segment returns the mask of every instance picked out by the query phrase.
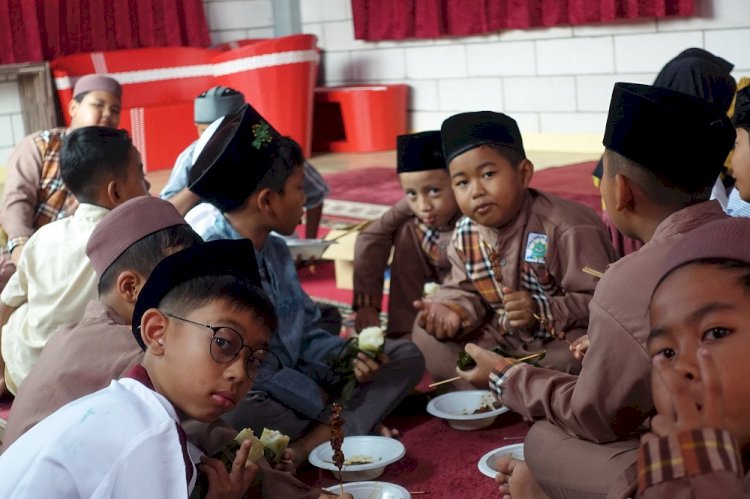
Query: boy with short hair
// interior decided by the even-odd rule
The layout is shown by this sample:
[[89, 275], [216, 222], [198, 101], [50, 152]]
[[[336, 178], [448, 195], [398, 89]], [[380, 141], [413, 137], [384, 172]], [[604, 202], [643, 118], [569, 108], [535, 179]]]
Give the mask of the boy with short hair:
[[114, 78], [100, 75], [87, 75], [76, 81], [69, 107], [71, 122], [69, 128], [55, 128], [33, 133], [25, 137], [16, 147], [9, 161], [0, 214], [0, 222], [8, 237], [8, 251], [12, 253], [13, 263], [18, 264], [22, 247], [33, 233], [47, 223], [72, 215], [78, 206], [78, 200], [62, 180], [59, 161], [61, 145], [65, 136], [77, 128], [96, 125], [117, 128], [120, 118], [122, 88]]
[[[205, 253], [206, 245], [200, 244], [166, 257], [157, 265], [139, 293], [134, 311], [132, 330], [145, 351], [143, 358], [123, 379], [113, 382], [106, 388], [66, 405], [28, 431], [0, 456], [0, 496], [159, 497], [187, 497], [195, 484], [196, 472], [190, 453], [196, 449], [186, 442], [178, 414], [206, 423], [214, 421], [233, 406], [245, 395], [255, 380], [273, 373], [273, 356], [268, 357], [267, 346], [277, 321], [272, 303], [262, 290], [251, 243], [244, 241], [223, 241], [216, 244], [211, 258]], [[251, 443], [247, 441], [241, 445], [229, 474], [221, 461], [203, 457], [199, 468], [206, 472], [209, 482], [208, 497], [243, 497], [258, 468], [254, 464], [246, 465]]]
[[[718, 202], [709, 200], [711, 190], [734, 140], [734, 130], [725, 113], [703, 99], [667, 89], [630, 83], [618, 83], [614, 86], [604, 138], [604, 171], [601, 188], [605, 204], [618, 228], [626, 235], [647, 243], [639, 250], [611, 265], [598, 285], [590, 304], [589, 341], [581, 372], [576, 376], [520, 364], [470, 344], [465, 349], [477, 362], [478, 368], [460, 374], [478, 386], [489, 384], [505, 405], [529, 419], [537, 420], [524, 441], [526, 463], [547, 495], [570, 497], [620, 497], [619, 493], [627, 494], [627, 479], [622, 473], [634, 462], [639, 428], [654, 408], [650, 387], [650, 360], [645, 350], [649, 329], [647, 312], [651, 295], [658, 282], [661, 265], [670, 250], [683, 242], [687, 234], [706, 223], [727, 218]], [[501, 468], [501, 483], [506, 486], [508, 468]]]
[[170, 203], [155, 197], [141, 196], [125, 202], [108, 213], [94, 229], [86, 247], [86, 253], [99, 279], [98, 286], [99, 299], [90, 301], [81, 320], [64, 326], [52, 335], [42, 351], [37, 362], [18, 390], [11, 409], [3, 439], [3, 448], [7, 447], [34, 425], [67, 403], [106, 387], [111, 381], [120, 377], [142, 359], [143, 352], [134, 340], [130, 326], [136, 299], [154, 267], [167, 255], [202, 242]]
[[[11, 278], [0, 296], [2, 303], [0, 321], [3, 325], [1, 351], [5, 366], [5, 383], [13, 394], [30, 371], [50, 335], [63, 324], [77, 321], [83, 316], [87, 303], [97, 297], [95, 272], [85, 254], [86, 244], [97, 223], [113, 208], [131, 198], [148, 194], [149, 184], [145, 179], [140, 156], [124, 130], [94, 126], [78, 128], [66, 135], [61, 152], [61, 176], [71, 192], [81, 204], [73, 216], [50, 223], [39, 229], [26, 243], [17, 271]], [[0, 393], [4, 386], [0, 380]]]
[[[425, 356], [429, 372], [437, 379], [453, 378], [458, 354], [468, 340], [486, 347], [499, 346], [507, 353], [519, 357], [546, 351], [539, 365], [565, 371], [576, 371], [580, 366], [558, 334], [565, 334], [570, 341], [583, 334], [588, 323], [588, 307], [597, 279], [581, 270], [587, 266], [603, 271], [616, 257], [603, 224], [590, 208], [529, 188], [534, 166], [526, 157], [520, 132], [515, 121], [506, 114], [484, 111], [458, 114], [447, 119], [442, 126], [443, 147], [457, 202], [465, 216], [458, 222], [448, 254], [452, 265], [451, 273], [432, 298], [414, 303], [420, 310], [413, 334], [414, 340]], [[459, 388], [468, 388], [469, 384], [462, 381], [453, 384]]]
[[[328, 439], [328, 399], [341, 397], [341, 374], [334, 371], [332, 361], [345, 347], [345, 341], [319, 327], [320, 311], [300, 285], [294, 262], [283, 240], [269, 233], [291, 234], [299, 223], [305, 199], [303, 184], [302, 150], [291, 138], [281, 136], [248, 104], [241, 111], [213, 124], [203, 135], [196, 151], [199, 155], [190, 173], [190, 189], [224, 212], [215, 234], [231, 233], [234, 239], [246, 238], [253, 241], [264, 288], [276, 307], [280, 320], [279, 332], [272, 338], [270, 347], [281, 359], [284, 367], [272, 378], [256, 385], [251, 393], [226, 417], [236, 427], [261, 428], [271, 426], [290, 436], [293, 443], [290, 447], [295, 466], [300, 466], [314, 447]], [[422, 377], [423, 360], [415, 345], [393, 339], [385, 343], [385, 353], [376, 361], [361, 353], [353, 365], [354, 375], [361, 384], [354, 392], [345, 415], [345, 435], [369, 434]], [[204, 238], [212, 239], [215, 233], [209, 233]]]
[[[198, 141], [192, 143], [178, 156], [168, 181], [160, 193], [161, 198], [171, 201], [202, 237], [203, 231], [211, 227], [215, 219], [221, 216], [209, 203], [196, 208], [202, 199], [188, 189], [188, 173], [194, 161], [194, 151]], [[194, 102], [194, 119], [199, 138], [212, 122], [226, 115], [237, 112], [245, 103], [243, 94], [229, 87], [215, 86], [197, 96]], [[305, 160], [304, 167], [304, 186], [307, 199], [306, 204], [306, 238], [316, 238], [322, 211], [324, 199], [328, 192], [328, 185], [315, 168]]]
[[745, 475], [741, 454], [750, 444], [750, 433], [747, 379], [749, 375], [747, 357], [750, 352], [750, 328], [746, 317], [750, 302], [750, 220], [739, 218], [710, 223], [691, 232], [666, 258], [650, 306], [651, 331], [647, 343], [648, 353], [654, 363], [651, 379], [657, 415], [651, 419], [651, 432], [643, 437], [638, 454], [638, 497], [649, 498], [684, 497], [750, 497], [750, 479]]
[[356, 312], [355, 326], [357, 331], [380, 324], [379, 317], [383, 291], [384, 273], [393, 248], [390, 278], [387, 334], [394, 337], [410, 334], [416, 315], [413, 302], [421, 298], [426, 282], [441, 283], [450, 271], [450, 263], [447, 258], [447, 250], [455, 224], [461, 214], [452, 191], [450, 179], [443, 156], [441, 137], [439, 130], [397, 136], [397, 173], [406, 197], [361, 232], [356, 239], [354, 265], [354, 299], [353, 308]]

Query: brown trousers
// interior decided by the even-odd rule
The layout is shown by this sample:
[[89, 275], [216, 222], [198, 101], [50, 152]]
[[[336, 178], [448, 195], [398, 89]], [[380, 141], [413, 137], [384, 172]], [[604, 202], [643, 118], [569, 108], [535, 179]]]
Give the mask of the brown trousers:
[[542, 489], [551, 497], [557, 499], [622, 499], [635, 496], [636, 480], [632, 473], [640, 440], [635, 439], [604, 444], [598, 444], [569, 435], [547, 421], [538, 421], [531, 428], [525, 440], [524, 451], [526, 463]]

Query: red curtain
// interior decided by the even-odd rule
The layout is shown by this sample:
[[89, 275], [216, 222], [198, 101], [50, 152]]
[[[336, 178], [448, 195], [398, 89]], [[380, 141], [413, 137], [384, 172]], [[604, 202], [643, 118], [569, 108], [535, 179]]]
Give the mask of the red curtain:
[[444, 36], [463, 36], [494, 32], [500, 30], [610, 22], [619, 19], [674, 16], [689, 16], [693, 14], [695, 0], [352, 0], [352, 5], [356, 38], [370, 41], [412, 38], [434, 38]]
[[195, 46], [206, 47], [211, 44], [202, 0], [0, 0], [0, 60], [2, 64], [50, 60], [58, 56], [76, 53], [128, 48], [166, 46]]

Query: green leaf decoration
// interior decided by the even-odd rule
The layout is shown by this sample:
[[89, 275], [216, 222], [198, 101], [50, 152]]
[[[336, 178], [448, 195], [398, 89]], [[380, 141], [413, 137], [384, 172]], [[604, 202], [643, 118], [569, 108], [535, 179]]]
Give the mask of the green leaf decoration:
[[252, 131], [254, 139], [251, 145], [257, 149], [261, 149], [264, 144], [268, 144], [272, 142], [273, 138], [271, 134], [269, 125], [265, 122], [261, 122], [252, 126]]

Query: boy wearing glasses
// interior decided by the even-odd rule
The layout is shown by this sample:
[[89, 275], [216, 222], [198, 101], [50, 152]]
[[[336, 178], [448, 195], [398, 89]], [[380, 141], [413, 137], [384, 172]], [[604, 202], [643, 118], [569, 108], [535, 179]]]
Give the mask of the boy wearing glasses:
[[[275, 376], [254, 386], [252, 391], [225, 419], [236, 427], [251, 427], [257, 432], [265, 426], [272, 427], [289, 436], [292, 442], [288, 450], [295, 468], [305, 462], [310, 451], [328, 438], [329, 403], [342, 398], [343, 374], [332, 367], [333, 360], [345, 347], [345, 340], [324, 330], [320, 324], [321, 312], [301, 287], [294, 262], [283, 240], [269, 233], [291, 234], [299, 223], [305, 201], [302, 164], [304, 160], [300, 146], [290, 138], [281, 136], [247, 103], [240, 111], [212, 124], [201, 137], [194, 153], [195, 162], [190, 172], [189, 189], [223, 211], [215, 232], [203, 233], [207, 241], [227, 232], [235, 239], [248, 239], [253, 242], [264, 289], [273, 302], [279, 316], [279, 331], [271, 340], [270, 348], [281, 360], [283, 367]], [[362, 354], [349, 366], [360, 385], [354, 390], [344, 414], [346, 435], [361, 435], [379, 431], [383, 434], [391, 433], [379, 424], [420, 380], [424, 371], [424, 360], [414, 343], [390, 339], [385, 344], [385, 353], [374, 360]]]
[[[219, 241], [191, 247], [168, 256], [157, 265], [137, 296], [132, 328], [138, 342], [146, 350], [141, 363], [135, 365], [123, 378], [96, 392], [66, 405], [23, 435], [0, 458], [0, 496], [37, 497], [54, 496], [101, 497], [187, 497], [194, 487], [197, 473], [191, 457], [196, 455], [195, 447], [187, 443], [179, 418], [186, 417], [205, 423], [212, 423], [244, 397], [256, 378], [272, 374], [277, 365], [266, 349], [277, 321], [273, 305], [262, 290], [251, 242], [244, 241]], [[239, 449], [229, 473], [219, 460], [201, 457], [198, 469], [206, 473], [209, 484], [208, 497], [243, 497], [257, 471], [257, 465], [245, 463], [251, 446], [247, 440]]]
[[37, 362], [19, 389], [13, 404], [3, 439], [3, 449], [7, 447], [31, 427], [67, 403], [106, 387], [111, 381], [120, 377], [142, 359], [143, 352], [133, 338], [130, 326], [137, 296], [154, 268], [166, 255], [203, 242], [169, 202], [151, 196], [141, 196], [128, 201], [109, 212], [94, 229], [86, 247], [86, 253], [98, 278], [98, 300], [90, 301], [80, 322], [64, 326], [50, 337]]

